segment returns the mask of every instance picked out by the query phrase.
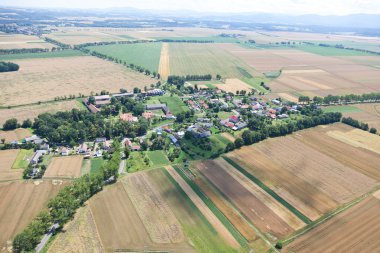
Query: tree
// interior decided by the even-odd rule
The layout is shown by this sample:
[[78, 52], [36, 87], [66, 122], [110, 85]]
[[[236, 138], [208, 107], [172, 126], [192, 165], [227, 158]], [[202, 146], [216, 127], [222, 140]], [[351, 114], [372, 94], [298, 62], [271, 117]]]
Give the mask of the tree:
[[238, 148], [242, 147], [244, 143], [242, 138], [237, 138], [234, 143], [236, 148]]
[[127, 147], [125, 147], [124, 150], [124, 155], [125, 159], [128, 159], [130, 155], [130, 149]]
[[93, 104], [97, 103], [96, 102], [94, 96], [90, 96], [88, 99], [88, 103]]
[[24, 120], [22, 124], [22, 128], [28, 128], [32, 127], [32, 123], [33, 124], [31, 120], [29, 119], [25, 119], [27, 120]]
[[219, 74], [217, 74], [216, 77], [217, 80], [220, 80], [221, 79], [221, 75]]
[[235, 144], [231, 142], [229, 142], [226, 147], [225, 150], [225, 152], [228, 152], [234, 150], [235, 146]]
[[375, 128], [371, 128], [370, 131], [370, 133], [375, 134], [377, 133], [377, 129]]
[[10, 119], [6, 120], [6, 121], [3, 125], [3, 130], [13, 130], [17, 128], [18, 126], [18, 124], [17, 119], [14, 118]]

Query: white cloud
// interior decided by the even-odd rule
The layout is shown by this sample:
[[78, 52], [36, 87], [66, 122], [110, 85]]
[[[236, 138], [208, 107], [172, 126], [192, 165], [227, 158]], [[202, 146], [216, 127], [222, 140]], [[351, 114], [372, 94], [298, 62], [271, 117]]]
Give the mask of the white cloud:
[[306, 14], [310, 13], [323, 14], [331, 14], [342, 15], [354, 13], [380, 13], [380, 0], [106, 0], [38, 0], [2, 0], [0, 4], [4, 5], [28, 7], [33, 6], [39, 7], [56, 8], [97, 8], [120, 7], [134, 7], [144, 9], [172, 10], [185, 9], [199, 11], [235, 12], [260, 12], [275, 13], [298, 14]]

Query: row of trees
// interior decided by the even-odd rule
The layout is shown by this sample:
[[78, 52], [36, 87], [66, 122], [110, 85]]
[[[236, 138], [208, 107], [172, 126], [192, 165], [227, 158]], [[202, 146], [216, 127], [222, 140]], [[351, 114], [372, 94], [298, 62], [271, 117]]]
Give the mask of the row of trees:
[[380, 55], [380, 52], [370, 50], [362, 49], [358, 48], [346, 47], [342, 44], [330, 45], [332, 44], [319, 43], [318, 46], [324, 47], [328, 47], [342, 49], [348, 50], [361, 52], [366, 53], [374, 54], [376, 55]]
[[369, 128], [369, 125], [367, 123], [361, 122], [350, 117], [343, 117], [342, 119], [342, 123], [344, 123], [353, 127], [361, 129], [365, 131], [369, 131], [371, 133], [375, 134], [377, 133], [377, 129], [375, 128]]
[[365, 93], [367, 94], [362, 94], [356, 95], [358, 94], [337, 95], [329, 95], [325, 97], [320, 97], [316, 96], [311, 99], [310, 97], [306, 96], [300, 96], [299, 98], [299, 102], [302, 103], [308, 103], [312, 102], [319, 105], [341, 104], [349, 103], [376, 102], [380, 101], [380, 93]]
[[[210, 74], [207, 74], [203, 75], [194, 75], [178, 76], [172, 75], [168, 76], [168, 83], [179, 86], [183, 86], [186, 80], [187, 81], [208, 81], [212, 79], [212, 75]], [[219, 74], [219, 79], [221, 78]]]
[[58, 41], [47, 37], [44, 38], [46, 42], [56, 45], [63, 49], [69, 49], [73, 48], [69, 45]]
[[11, 62], [2, 62], [1, 60], [0, 65], [0, 72], [7, 72], [18, 71], [19, 69], [19, 65]]
[[85, 175], [73, 181], [72, 185], [65, 186], [54, 198], [49, 201], [47, 211], [43, 211], [20, 233], [13, 239], [13, 252], [20, 252], [33, 251], [43, 236], [50, 228], [54, 224], [59, 224], [60, 228], [73, 217], [77, 209], [81, 206], [92, 196], [103, 189], [103, 186], [108, 182], [116, 180], [118, 173], [118, 168], [121, 160], [120, 149], [120, 142], [115, 141], [113, 145], [114, 151], [110, 160], [103, 164], [103, 165], [99, 173], [89, 175]]
[[16, 54], [31, 53], [37, 53], [48, 52], [49, 50], [50, 49], [38, 48], [24, 48], [20, 49], [0, 49], [0, 55]]
[[101, 46], [106, 45], [123, 44], [129, 44], [146, 43], [152, 43], [157, 41], [147, 40], [129, 40], [127, 41], [115, 41], [103, 42], [99, 42], [85, 43], [77, 45], [74, 46], [74, 49], [82, 50], [84, 48], [92, 46]]
[[212, 40], [200, 40], [184, 39], [162, 39], [157, 41], [162, 42], [167, 42], [171, 43], [169, 42], [180, 43], [213, 43], [216, 41]]
[[18, 119], [12, 118], [7, 120], [6, 120], [4, 124], [3, 125], [3, 130], [14, 130], [14, 129], [22, 127], [23, 128], [28, 128], [32, 127], [33, 124], [31, 120], [29, 119], [24, 120], [22, 124], [19, 124], [17, 120]]

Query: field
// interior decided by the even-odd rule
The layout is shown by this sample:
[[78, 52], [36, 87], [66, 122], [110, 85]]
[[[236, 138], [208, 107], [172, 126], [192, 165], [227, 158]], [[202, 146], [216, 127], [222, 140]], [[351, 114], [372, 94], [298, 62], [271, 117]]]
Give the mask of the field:
[[159, 63], [158, 72], [161, 76], [161, 78], [166, 79], [170, 74], [170, 68], [169, 49], [169, 44], [167, 43], [163, 43], [162, 46], [160, 55], [160, 59]]
[[19, 153], [19, 150], [15, 150], [13, 149], [11, 150], [1, 150], [0, 153], [0, 181], [9, 180], [21, 179], [22, 177], [22, 170], [11, 169]]
[[102, 158], [94, 158], [90, 160], [91, 165], [90, 166], [90, 173], [95, 173], [99, 172], [102, 165], [104, 161]]
[[[5, 139], [5, 142], [19, 141], [25, 139], [23, 138], [29, 137], [32, 135], [29, 129], [19, 128], [18, 129], [6, 131], [0, 131], [0, 139]], [[10, 116], [6, 119], [12, 118], [12, 115], [8, 115]]]
[[150, 70], [151, 72], [155, 71], [156, 72], [158, 71], [159, 67], [161, 52], [162, 43], [155, 43], [150, 43], [126, 44], [120, 44], [99, 46], [95, 46], [87, 47], [89, 50], [94, 51], [110, 56], [114, 57], [120, 60], [124, 61], [128, 64], [132, 64], [143, 67]]
[[[182, 252], [194, 252], [194, 247], [200, 252], [207, 252], [211, 249], [221, 250], [218, 252], [229, 252], [229, 247], [225, 245], [217, 235], [213, 233], [195, 208], [185, 195], [178, 191], [176, 187], [160, 169], [129, 175], [114, 185], [106, 188], [90, 200], [90, 205], [101, 240], [105, 250], [110, 251], [121, 250], [125, 251], [154, 250]], [[137, 185], [142, 188], [133, 187]], [[156, 208], [151, 208], [152, 204]], [[156, 217], [151, 219], [146, 217]]]
[[18, 182], [0, 183], [0, 224], [3, 224], [0, 227], [0, 252], [8, 252], [13, 237], [29, 224], [29, 223], [46, 205], [47, 201], [55, 195], [63, 185], [62, 182], [51, 181], [43, 180], [45, 181], [23, 182]]
[[63, 232], [58, 234], [49, 248], [47, 252], [68, 252], [88, 253], [97, 252], [103, 252], [103, 248], [101, 244], [100, 239], [98, 235], [96, 226], [90, 209], [88, 205], [84, 205], [86, 206], [80, 208], [75, 215], [74, 219], [63, 228]]
[[336, 106], [326, 107], [325, 106], [324, 111], [335, 111], [342, 112], [343, 116], [347, 117], [351, 117], [355, 119], [363, 122], [369, 124], [369, 127], [373, 127], [380, 131], [380, 104], [378, 103], [366, 103], [364, 104], [359, 104], [347, 106]]
[[176, 115], [182, 112], [185, 112], [189, 110], [187, 106], [184, 103], [178, 96], [175, 95], [170, 97], [169, 96], [165, 96], [159, 97], [159, 101], [162, 103], [165, 103], [169, 108], [170, 112]]
[[5, 61], [11, 61], [19, 59], [25, 59], [46, 58], [52, 58], [69, 57], [80, 56], [84, 56], [85, 54], [80, 51], [74, 50], [63, 50], [61, 51], [50, 52], [32, 53], [11, 54], [5, 55], [0, 55], [0, 60]]
[[53, 157], [53, 158], [46, 170], [44, 176], [44, 178], [75, 178], [80, 176], [81, 174], [81, 169], [83, 158], [83, 156], [69, 156], [65, 157]]
[[236, 206], [246, 218], [256, 226], [263, 232], [271, 235], [271, 237], [281, 238], [302, 227], [304, 223], [282, 206], [274, 199], [254, 184], [247, 178], [222, 159], [220, 158], [212, 161], [205, 161], [197, 166], [198, 170], [214, 185], [222, 192], [224, 196]]
[[214, 85], [218, 88], [227, 92], [232, 92], [230, 93], [236, 94], [236, 91], [240, 91], [244, 90], [248, 92], [250, 92], [251, 91], [253, 87], [252, 87], [246, 83], [236, 78], [230, 78], [225, 80], [225, 82], [226, 83]]
[[[27, 119], [33, 120], [35, 118], [40, 114], [45, 113], [53, 113], [61, 111], [68, 111], [72, 109], [81, 109], [82, 107], [81, 102], [74, 100], [70, 100], [66, 101], [63, 101], [32, 105], [17, 107], [12, 108], [8, 109], [0, 109], [0, 125], [4, 124], [6, 120], [12, 118], [16, 118], [19, 123]], [[0, 136], [2, 134], [0, 131]]]
[[153, 164], [154, 167], [164, 165], [168, 165], [170, 162], [166, 156], [166, 155], [163, 151], [159, 150], [155, 151], [148, 151], [147, 154], [148, 157]]
[[120, 65], [89, 56], [82, 57], [73, 57], [55, 58], [15, 60], [14, 62], [20, 64], [20, 70], [16, 72], [3, 73], [0, 78], [0, 86], [2, 89], [0, 96], [0, 105], [2, 106], [35, 103], [39, 101], [53, 100], [58, 96], [68, 96], [73, 94], [77, 96], [80, 93], [88, 95], [92, 92], [96, 93], [105, 90], [112, 92], [119, 92], [119, 88], [125, 88], [131, 91], [135, 87], [143, 87], [155, 81], [144, 75], [131, 71]]
[[289, 48], [250, 49], [241, 47], [235, 44], [224, 44], [223, 48], [230, 53], [239, 58], [251, 67], [262, 73], [277, 71], [282, 70], [281, 76], [268, 84], [273, 92], [290, 94], [296, 92], [311, 96], [317, 95], [321, 96], [325, 96], [329, 94], [336, 94], [359, 93], [379, 91], [376, 81], [380, 78], [380, 70], [373, 67], [355, 62], [348, 58], [329, 56], [324, 56], [300, 50]]
[[55, 46], [35, 36], [31, 36], [19, 34], [8, 34], [0, 33], [0, 49], [18, 49], [31, 48], [35, 48], [50, 49]]
[[16, 158], [12, 166], [12, 169], [26, 169], [30, 162], [30, 161], [34, 154], [34, 150], [32, 149], [29, 150], [21, 149], [18, 153]]
[[325, 213], [332, 210], [341, 204], [346, 203], [372, 189], [379, 181], [379, 172], [376, 168], [380, 158], [378, 154], [364, 149], [359, 149], [338, 140], [330, 136], [333, 131], [341, 133], [348, 131], [353, 131], [353, 129], [341, 124], [337, 124], [327, 127], [318, 127], [314, 129], [298, 132], [290, 136], [267, 140], [259, 144], [242, 148], [226, 155], [243, 167], [245, 171], [253, 175], [303, 214], [313, 221]]
[[234, 56], [225, 50], [218, 44], [202, 44], [174, 43], [169, 43], [170, 75], [205, 74], [210, 74], [214, 76], [219, 73], [224, 78], [235, 78], [248, 77], [250, 78], [257, 73], [240, 59]]
[[380, 199], [374, 196], [370, 196], [355, 206], [341, 213], [297, 239], [286, 247], [284, 252], [294, 252], [298, 253], [307, 252], [319, 252], [323, 253], [332, 252], [377, 252], [380, 250], [380, 246], [377, 239], [380, 237], [380, 216], [378, 215], [380, 211]]

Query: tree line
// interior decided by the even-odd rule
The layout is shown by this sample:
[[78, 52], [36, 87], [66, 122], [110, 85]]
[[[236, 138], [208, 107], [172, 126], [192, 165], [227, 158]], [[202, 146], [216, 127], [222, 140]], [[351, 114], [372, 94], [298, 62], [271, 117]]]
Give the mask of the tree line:
[[58, 41], [47, 37], [44, 37], [44, 39], [45, 41], [58, 46], [63, 49], [70, 49], [73, 48], [69, 45]]
[[361, 122], [350, 117], [343, 117], [341, 122], [351, 126], [365, 131], [369, 131], [371, 133], [375, 134], [377, 133], [377, 129], [375, 128], [369, 128], [369, 125], [367, 123]]
[[93, 42], [85, 43], [77, 45], [74, 46], [74, 50], [75, 49], [81, 50], [87, 47], [94, 46], [112, 45], [117, 44], [129, 44], [146, 43], [150, 43], [155, 42], [157, 41], [149, 40], [130, 40], [126, 41], [118, 41], [100, 42]]
[[300, 130], [314, 127], [320, 125], [324, 125], [333, 123], [341, 121], [342, 114], [338, 112], [330, 112], [326, 113], [320, 113], [317, 115], [309, 116], [305, 116], [302, 118], [286, 122], [282, 122], [282, 124], [275, 125], [262, 123], [259, 127], [257, 124], [248, 124], [251, 130], [245, 130], [242, 135], [242, 138], [237, 138], [234, 143], [229, 143], [226, 148], [226, 152], [230, 151], [236, 148], [239, 148], [244, 145], [250, 145], [259, 142], [268, 138], [273, 137], [284, 136]]
[[[367, 53], [371, 54], [380, 55], [380, 52], [374, 51], [363, 49], [358, 48], [346, 47], [342, 44], [330, 45], [332, 44], [319, 43], [318, 46], [324, 47], [335, 48], [348, 50], [360, 52]], [[313, 45], [315, 45], [316, 44], [310, 43]]]
[[22, 232], [16, 235], [13, 241], [13, 251], [17, 253], [20, 252], [33, 251], [40, 241], [43, 235], [49, 231], [50, 227], [54, 224], [59, 224], [60, 228], [73, 217], [77, 209], [83, 205], [91, 196], [102, 190], [105, 184], [115, 181], [118, 175], [118, 170], [121, 159], [120, 150], [120, 142], [116, 141], [113, 144], [114, 151], [111, 159], [103, 164], [99, 172], [95, 173], [96, 174], [85, 175], [73, 181], [72, 185], [65, 186], [57, 195], [48, 202], [48, 210], [41, 211]]
[[19, 69], [19, 65], [15, 63], [10, 62], [6, 62], [0, 61], [0, 72], [7, 72], [18, 71]]
[[316, 96], [312, 98], [311, 98], [307, 96], [300, 96], [298, 100], [299, 100], [300, 103], [314, 103], [318, 105], [342, 104], [349, 103], [356, 103], [361, 102], [359, 103], [368, 102], [379, 102], [380, 100], [380, 93], [376, 92], [356, 95], [358, 94], [337, 95], [329, 95], [324, 97], [320, 97]]
[[165, 42], [172, 43], [170, 42], [177, 43], [215, 43], [215, 41], [213, 40], [200, 40], [178, 39], [161, 39], [156, 41], [161, 42]]
[[0, 55], [18, 54], [29, 53], [36, 53], [49, 52], [49, 49], [37, 48], [23, 48], [21, 49], [0, 49]]
[[183, 86], [186, 80], [187, 81], [208, 81], [212, 79], [212, 75], [210, 74], [207, 74], [203, 75], [194, 75], [178, 76], [172, 75], [168, 76], [168, 83], [179, 86]]

